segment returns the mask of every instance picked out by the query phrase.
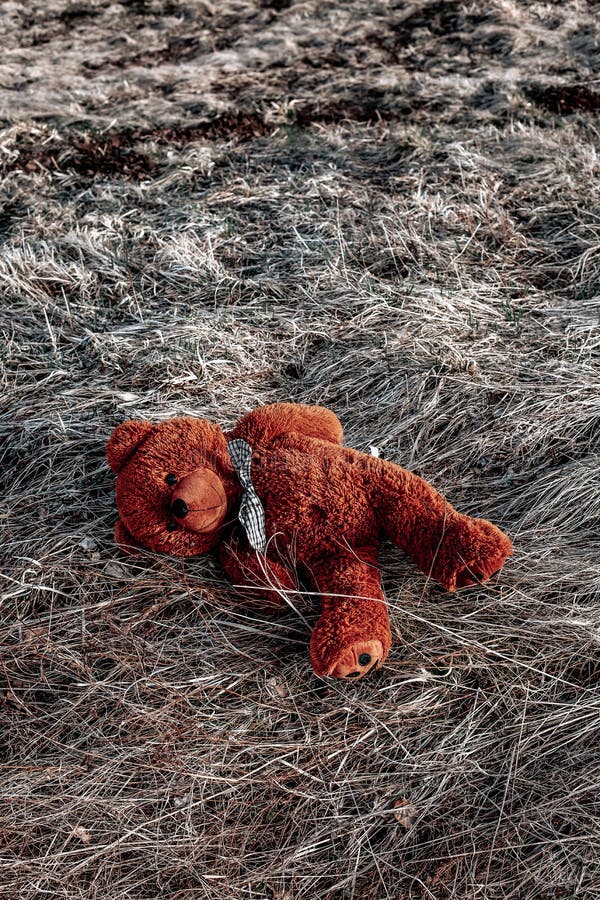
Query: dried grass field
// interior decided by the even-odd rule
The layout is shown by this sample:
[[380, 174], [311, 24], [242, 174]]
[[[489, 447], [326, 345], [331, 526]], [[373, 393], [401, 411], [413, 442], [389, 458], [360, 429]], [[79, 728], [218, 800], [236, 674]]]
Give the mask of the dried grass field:
[[[497, 900], [593, 900], [600, 891], [600, 187], [600, 6], [594, 2], [242, 0], [11, 0], [0, 5], [0, 260], [2, 545], [0, 619], [0, 898], [208, 898], [212, 900]], [[395, 644], [384, 670], [354, 685], [314, 677], [306, 648], [317, 613], [313, 597], [300, 595], [281, 617], [261, 617], [227, 584], [214, 560], [122, 555], [113, 543], [114, 483], [102, 451], [113, 425], [129, 417], [208, 416], [227, 427], [253, 406], [278, 399], [326, 404], [341, 417], [349, 446], [370, 447], [427, 478], [464, 512], [492, 519], [512, 536], [516, 554], [491, 584], [448, 595], [389, 548], [382, 559]]]

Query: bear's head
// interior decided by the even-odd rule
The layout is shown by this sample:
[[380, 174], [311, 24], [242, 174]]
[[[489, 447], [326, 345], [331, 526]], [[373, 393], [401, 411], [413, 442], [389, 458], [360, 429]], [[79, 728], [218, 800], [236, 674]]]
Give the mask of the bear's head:
[[239, 497], [239, 489], [229, 455], [225, 436], [219, 427], [205, 420], [182, 416], [156, 425], [144, 420], [130, 420], [116, 427], [106, 445], [106, 456], [109, 466], [117, 474], [116, 495], [119, 518], [115, 526], [115, 539], [125, 548], [143, 547], [150, 550], [183, 556], [199, 555], [219, 544], [230, 511]]

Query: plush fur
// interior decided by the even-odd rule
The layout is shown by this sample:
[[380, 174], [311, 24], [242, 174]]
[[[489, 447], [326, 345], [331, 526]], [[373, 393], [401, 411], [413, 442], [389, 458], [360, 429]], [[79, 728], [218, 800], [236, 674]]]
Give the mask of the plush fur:
[[[185, 417], [154, 426], [147, 422], [126, 422], [115, 429], [106, 447], [107, 460], [117, 474], [117, 503], [120, 516], [115, 532], [118, 543], [181, 555], [201, 554], [219, 546], [219, 557], [231, 581], [274, 604], [296, 585], [297, 573], [320, 593], [322, 610], [310, 642], [310, 660], [317, 674], [357, 678], [383, 663], [391, 646], [390, 624], [380, 581], [377, 552], [384, 537], [409, 554], [421, 569], [449, 590], [486, 580], [500, 569], [511, 550], [510, 538], [489, 522], [460, 514], [426, 481], [393, 463], [342, 446], [342, 427], [332, 412], [319, 406], [272, 404], [246, 415], [227, 436], [219, 427], [204, 420]], [[268, 545], [265, 556], [252, 549], [235, 517], [242, 493], [227, 450], [227, 441], [241, 437], [252, 446], [252, 479], [265, 510]]]

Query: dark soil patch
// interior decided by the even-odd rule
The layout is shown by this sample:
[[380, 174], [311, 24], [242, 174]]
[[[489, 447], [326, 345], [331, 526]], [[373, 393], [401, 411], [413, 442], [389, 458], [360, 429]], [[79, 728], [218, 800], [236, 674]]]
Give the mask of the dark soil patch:
[[203, 123], [175, 128], [135, 129], [125, 129], [102, 138], [80, 134], [70, 135], [65, 141], [21, 146], [17, 158], [0, 167], [2, 174], [19, 169], [32, 172], [39, 168], [51, 171], [73, 172], [87, 177], [104, 176], [117, 176], [135, 180], [146, 178], [157, 169], [158, 163], [147, 154], [133, 149], [133, 145], [147, 141], [179, 147], [201, 140], [235, 139], [241, 142], [273, 132], [273, 126], [266, 124], [259, 114], [231, 113], [216, 117]]
[[32, 172], [38, 169], [53, 171], [73, 172], [81, 175], [93, 177], [99, 175], [110, 176], [117, 175], [131, 179], [140, 179], [146, 177], [154, 171], [156, 163], [146, 155], [132, 149], [126, 135], [117, 133], [103, 140], [96, 140], [91, 137], [76, 136], [71, 142], [27, 146], [20, 149], [18, 158], [2, 167], [3, 173], [16, 169]]
[[293, 0], [260, 0], [260, 5], [264, 8], [273, 10], [278, 11], [282, 11], [291, 7]]
[[530, 88], [527, 92], [530, 99], [535, 103], [553, 113], [560, 115], [566, 115], [581, 111], [587, 111], [596, 112], [600, 111], [600, 93], [584, 86], [552, 86], [544, 89], [537, 87]]
[[343, 121], [349, 121], [365, 123], [372, 123], [396, 120], [419, 110], [425, 105], [425, 101], [415, 97], [386, 96], [383, 92], [379, 96], [372, 90], [362, 95], [358, 91], [356, 96], [328, 103], [318, 104], [306, 104], [295, 109], [296, 124], [302, 127], [307, 127], [313, 124], [334, 124]]
[[261, 114], [253, 113], [226, 113], [199, 124], [179, 127], [169, 127], [134, 131], [130, 133], [131, 139], [139, 141], [150, 140], [178, 147], [200, 140], [214, 140], [234, 138], [239, 141], [244, 141], [270, 134], [274, 130], [274, 126], [266, 123]]
[[58, 18], [60, 21], [68, 24], [78, 19], [91, 18], [95, 18], [101, 15], [101, 10], [90, 8], [88, 4], [77, 3], [67, 7], [59, 13]]
[[[180, 148], [197, 141], [234, 140], [241, 143], [271, 134], [276, 126], [266, 122], [260, 112], [235, 112], [220, 115], [194, 125], [140, 129], [124, 129], [102, 137], [77, 133], [67, 136], [63, 142], [23, 145], [18, 148], [18, 156], [0, 166], [0, 173], [4, 174], [18, 169], [30, 172], [40, 169], [59, 172], [70, 172], [89, 177], [102, 176], [108, 177], [117, 176], [133, 180], [143, 179], [153, 174], [160, 164], [146, 153], [134, 149], [134, 145], [151, 141], [159, 144]], [[393, 121], [421, 109], [426, 103], [416, 98], [380, 97], [371, 93], [362, 97], [359, 91], [355, 97], [326, 104], [307, 104], [296, 109], [294, 124], [302, 128], [317, 124], [334, 124], [343, 121], [366, 123]]]
[[167, 0], [160, 6], [158, 6], [150, 0], [120, 0], [122, 6], [134, 14], [142, 15], [146, 15], [153, 18], [170, 15], [185, 15], [186, 11], [186, 7], [174, 0]]

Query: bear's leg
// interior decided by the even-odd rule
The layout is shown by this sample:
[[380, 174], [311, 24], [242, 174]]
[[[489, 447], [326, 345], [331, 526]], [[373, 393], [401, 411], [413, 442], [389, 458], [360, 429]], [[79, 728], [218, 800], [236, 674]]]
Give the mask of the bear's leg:
[[272, 438], [279, 434], [292, 432], [338, 444], [343, 444], [343, 432], [341, 424], [333, 412], [321, 406], [289, 403], [275, 403], [260, 407], [245, 415], [228, 436], [228, 439], [242, 437], [252, 445]]
[[467, 585], [485, 581], [498, 571], [512, 551], [511, 541], [501, 530], [487, 520], [469, 517], [456, 511], [446, 499], [422, 478], [394, 464], [382, 462], [379, 481], [374, 502], [382, 529], [391, 541], [410, 555], [424, 572], [452, 591]]
[[321, 597], [321, 615], [314, 629], [310, 644], [310, 659], [315, 673], [320, 676], [329, 675], [342, 678], [360, 678], [373, 668], [379, 668], [388, 655], [391, 644], [391, 634], [387, 607], [380, 580], [376, 548], [362, 548], [310, 565], [310, 576]]
[[273, 612], [285, 605], [286, 592], [298, 593], [297, 581], [294, 573], [278, 560], [261, 554], [249, 547], [241, 547], [238, 541], [233, 539], [220, 546], [218, 555], [222, 566], [233, 586], [237, 588], [247, 601], [249, 606], [266, 613]]

